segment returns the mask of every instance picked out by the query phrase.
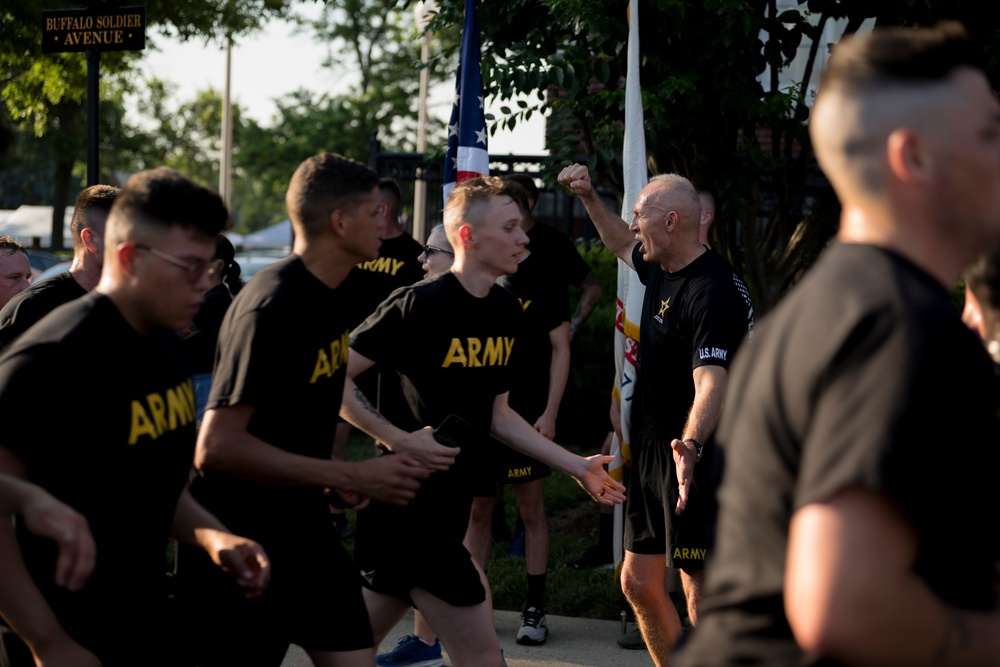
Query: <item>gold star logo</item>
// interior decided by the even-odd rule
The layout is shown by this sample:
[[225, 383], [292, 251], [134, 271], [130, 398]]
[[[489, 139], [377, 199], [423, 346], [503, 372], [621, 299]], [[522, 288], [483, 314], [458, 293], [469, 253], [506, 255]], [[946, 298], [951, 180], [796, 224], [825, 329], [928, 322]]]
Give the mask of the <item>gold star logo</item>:
[[658, 316], [662, 318], [666, 310], [669, 309], [669, 305], [670, 297], [665, 301], [661, 301], [661, 307], [659, 311]]

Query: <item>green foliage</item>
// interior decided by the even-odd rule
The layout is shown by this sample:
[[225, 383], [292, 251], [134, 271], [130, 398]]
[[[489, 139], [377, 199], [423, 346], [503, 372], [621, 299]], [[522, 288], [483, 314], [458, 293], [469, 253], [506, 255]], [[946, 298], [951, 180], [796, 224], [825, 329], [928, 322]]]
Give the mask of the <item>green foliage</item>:
[[[575, 337], [572, 344], [570, 377], [561, 407], [558, 428], [560, 441], [571, 443], [591, 452], [598, 451], [609, 428], [608, 414], [615, 370], [612, 352], [614, 336], [618, 261], [602, 244], [589, 245], [581, 240], [577, 244], [581, 255], [590, 265], [601, 285], [602, 296], [600, 301]], [[572, 313], [574, 312], [581, 294], [579, 289], [571, 288]]]
[[[775, 0], [749, 3], [744, 0], [651, 0], [639, 3], [640, 63], [648, 159], [653, 173], [675, 171], [716, 192], [718, 207], [712, 245], [742, 270], [753, 292], [756, 310], [762, 314], [794, 283], [836, 230], [837, 202], [832, 198], [819, 203], [813, 217], [803, 220], [799, 212], [813, 155], [808, 135], [808, 89], [801, 82], [780, 88], [778, 74], [788, 68], [806, 38], [818, 38], [831, 20], [846, 19], [845, 34], [856, 31], [865, 19], [876, 18], [878, 24], [930, 25], [944, 18], [961, 18], [984, 53], [994, 83], [999, 80], [1000, 36], [991, 17], [992, 5], [974, 0], [801, 0], [791, 9], [778, 13]], [[491, 127], [512, 127], [532, 113], [549, 112], [547, 145], [550, 151], [547, 181], [569, 162], [587, 162], [597, 182], [622, 192], [620, 149], [622, 143], [628, 31], [625, 0], [604, 3], [590, 0], [512, 0], [502, 3], [479, 3], [485, 85], [492, 96], [505, 101], [520, 93], [535, 96], [529, 105], [506, 105]], [[826, 44], [814, 40], [810, 49], [801, 51], [802, 81], [808, 81]], [[461, 25], [462, 0], [440, 0], [440, 25]]]

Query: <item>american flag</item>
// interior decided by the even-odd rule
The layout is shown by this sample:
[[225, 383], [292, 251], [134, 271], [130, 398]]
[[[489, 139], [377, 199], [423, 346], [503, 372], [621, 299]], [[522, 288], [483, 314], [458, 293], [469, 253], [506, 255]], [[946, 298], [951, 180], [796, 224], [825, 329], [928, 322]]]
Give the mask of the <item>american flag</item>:
[[465, 18], [459, 64], [456, 77], [456, 89], [453, 107], [448, 129], [448, 147], [445, 159], [443, 194], [445, 203], [451, 191], [458, 182], [489, 173], [489, 163], [484, 106], [484, 93], [480, 65], [480, 39], [477, 10], [475, 0], [465, 0]]

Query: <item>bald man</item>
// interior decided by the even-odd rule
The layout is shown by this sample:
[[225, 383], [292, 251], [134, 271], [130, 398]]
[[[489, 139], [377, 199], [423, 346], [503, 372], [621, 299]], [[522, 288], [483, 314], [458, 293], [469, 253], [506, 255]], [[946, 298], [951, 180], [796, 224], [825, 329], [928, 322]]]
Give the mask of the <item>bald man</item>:
[[838, 240], [764, 322], [734, 366], [718, 443], [726, 458], [715, 557], [708, 569], [700, 623], [676, 659], [678, 665], [1000, 665], [1000, 615], [996, 610], [1000, 537], [990, 527], [1000, 515], [1000, 490], [995, 482], [1000, 459], [996, 398], [989, 358], [950, 302], [950, 291], [964, 266], [1000, 240], [1000, 109], [961, 26], [946, 24], [933, 29], [887, 29], [845, 40], [835, 48], [821, 84], [809, 126], [817, 157], [843, 204]]
[[574, 164], [561, 171], [558, 181], [579, 196], [608, 249], [635, 270], [646, 287], [639, 325], [642, 348], [636, 375], [636, 394], [641, 399], [632, 403], [632, 459], [626, 513], [622, 589], [634, 610], [639, 628], [657, 666], [668, 665], [670, 650], [681, 634], [681, 620], [662, 583], [668, 566], [680, 569], [690, 622], [696, 623], [704, 563], [709, 554], [716, 510], [710, 472], [714, 455], [713, 436], [725, 396], [729, 366], [736, 350], [752, 330], [753, 316], [748, 291], [725, 260], [699, 241], [701, 207], [698, 194], [688, 179], [676, 174], [655, 175], [637, 197], [630, 226], [607, 208], [595, 191], [586, 166]]

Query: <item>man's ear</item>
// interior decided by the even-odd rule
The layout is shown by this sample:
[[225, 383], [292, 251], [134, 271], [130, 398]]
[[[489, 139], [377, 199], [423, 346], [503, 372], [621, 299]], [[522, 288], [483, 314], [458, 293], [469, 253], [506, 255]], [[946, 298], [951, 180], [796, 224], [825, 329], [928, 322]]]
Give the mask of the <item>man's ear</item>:
[[468, 224], [463, 224], [459, 227], [458, 232], [459, 238], [464, 246], [471, 247], [475, 245], [476, 241], [474, 237], [472, 226]]
[[927, 180], [927, 169], [931, 167], [926, 143], [922, 141], [917, 134], [906, 128], [900, 128], [893, 131], [886, 140], [886, 150], [889, 169], [895, 179], [906, 184], [921, 184]]
[[98, 243], [98, 235], [92, 228], [85, 228], [81, 230], [81, 242], [87, 251], [94, 255], [98, 255], [103, 252]]
[[331, 229], [338, 237], [342, 238], [347, 236], [347, 213], [341, 209], [335, 209], [329, 213], [329, 225]]
[[119, 243], [116, 249], [116, 255], [121, 272], [126, 275], [135, 275], [135, 260], [138, 251], [133, 244]]

